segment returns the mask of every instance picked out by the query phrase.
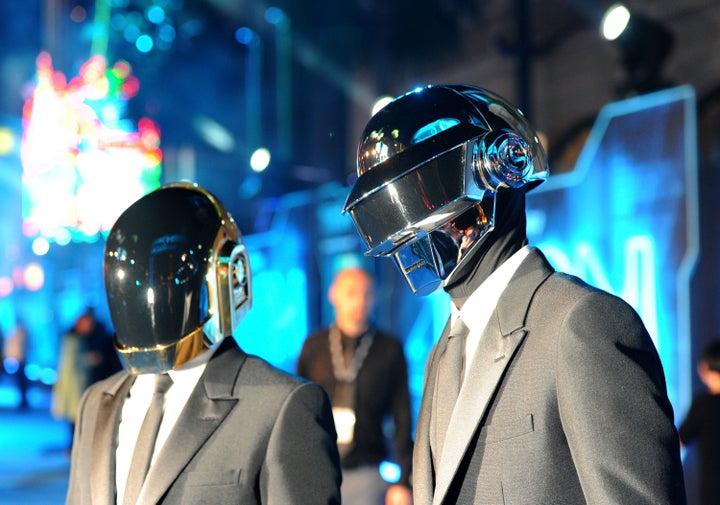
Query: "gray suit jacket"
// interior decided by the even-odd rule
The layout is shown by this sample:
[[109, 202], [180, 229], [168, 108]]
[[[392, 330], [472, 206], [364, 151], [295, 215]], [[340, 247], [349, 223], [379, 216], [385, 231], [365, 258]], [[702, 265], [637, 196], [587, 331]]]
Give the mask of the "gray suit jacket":
[[[232, 338], [226, 338], [209, 362], [170, 435], [149, 472], [138, 503], [148, 504], [247, 504], [339, 504], [341, 473], [334, 426], [329, 399], [321, 387], [281, 372], [260, 359], [243, 353]], [[133, 378], [122, 372], [89, 388], [81, 401], [72, 455], [70, 481], [66, 504], [71, 505], [107, 505], [115, 503], [115, 450], [120, 412]]]
[[429, 446], [430, 416], [438, 359], [445, 349], [447, 336], [440, 337], [428, 360], [423, 397], [416, 433], [413, 474], [414, 505], [447, 504], [512, 505], [680, 505], [685, 503], [684, 484], [672, 408], [667, 398], [663, 371], [654, 345], [636, 312], [619, 298], [593, 288], [574, 277], [554, 272], [540, 251], [533, 249], [515, 274], [503, 293], [483, 335], [450, 423], [439, 468]]

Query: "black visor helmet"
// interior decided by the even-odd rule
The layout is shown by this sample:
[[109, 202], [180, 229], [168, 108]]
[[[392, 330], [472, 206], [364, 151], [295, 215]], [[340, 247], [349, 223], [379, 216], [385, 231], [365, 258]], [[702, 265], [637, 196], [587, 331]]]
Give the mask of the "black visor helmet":
[[538, 137], [520, 110], [495, 94], [483, 89], [464, 85], [439, 85], [420, 88], [396, 98], [371, 118], [362, 134], [357, 156], [358, 178], [347, 198], [343, 212], [349, 213], [367, 249], [366, 254], [372, 256], [392, 256], [415, 294], [428, 294], [447, 284], [472, 249], [494, 227], [496, 191], [501, 188], [532, 188], [547, 178], [546, 158]]
[[215, 197], [197, 185], [189, 183], [171, 183], [141, 198], [124, 211], [110, 231], [105, 248], [104, 275], [108, 303], [115, 332], [115, 345], [126, 369], [133, 374], [160, 373], [176, 369], [200, 355], [232, 333], [251, 306], [251, 291], [249, 258], [234, 220]]

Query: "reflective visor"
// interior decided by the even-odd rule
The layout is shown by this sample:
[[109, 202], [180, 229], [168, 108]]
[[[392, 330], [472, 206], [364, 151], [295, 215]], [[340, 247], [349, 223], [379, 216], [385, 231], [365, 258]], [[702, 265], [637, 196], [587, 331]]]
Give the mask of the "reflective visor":
[[[355, 224], [370, 256], [384, 256], [391, 255], [408, 242], [421, 237], [463, 213], [483, 198], [486, 190], [479, 187], [474, 178], [471, 164], [472, 148], [476, 139], [462, 143], [427, 161], [415, 165], [414, 160], [427, 160], [425, 150], [417, 149], [401, 153], [392, 160], [392, 167], [380, 165], [361, 175], [349, 195], [344, 211], [349, 213]], [[442, 133], [438, 137], [467, 133], [463, 127], [456, 127]], [[388, 177], [388, 170], [396, 170], [399, 174], [395, 177]], [[465, 167], [463, 171], [456, 168]]]
[[179, 366], [181, 360], [194, 357], [186, 353], [189, 348], [200, 352], [213, 344], [203, 336], [202, 327], [218, 309], [208, 279], [214, 279], [216, 274], [215, 252], [228, 240], [237, 241], [237, 230], [224, 227], [222, 208], [211, 197], [197, 189], [178, 185], [161, 189], [146, 195], [132, 205], [118, 218], [109, 235], [105, 246], [104, 277], [108, 304], [116, 334], [116, 346], [127, 369], [132, 373], [157, 373]]

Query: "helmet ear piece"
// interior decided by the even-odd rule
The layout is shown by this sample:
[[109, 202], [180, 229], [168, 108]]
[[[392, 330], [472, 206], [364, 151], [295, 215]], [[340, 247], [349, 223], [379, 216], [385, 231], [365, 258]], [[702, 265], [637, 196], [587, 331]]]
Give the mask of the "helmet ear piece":
[[220, 330], [223, 336], [231, 336], [251, 307], [251, 275], [249, 257], [245, 245], [234, 242], [226, 242], [219, 253], [217, 261], [217, 279], [219, 322]]
[[491, 131], [476, 142], [473, 151], [473, 164], [478, 183], [496, 192], [501, 187], [519, 188], [524, 186], [529, 182], [534, 171], [534, 164], [532, 148], [525, 139], [513, 131], [505, 129]]

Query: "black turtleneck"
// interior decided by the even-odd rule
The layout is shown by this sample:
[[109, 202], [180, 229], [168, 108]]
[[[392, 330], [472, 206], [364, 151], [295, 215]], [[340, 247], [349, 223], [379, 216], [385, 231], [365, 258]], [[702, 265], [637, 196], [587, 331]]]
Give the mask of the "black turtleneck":
[[525, 189], [508, 189], [502, 188], [495, 194], [495, 227], [472, 248], [461, 266], [456, 278], [451, 285], [444, 287], [455, 305], [460, 308], [481, 283], [487, 279], [500, 265], [521, 248], [528, 243], [526, 233], [525, 196]]

